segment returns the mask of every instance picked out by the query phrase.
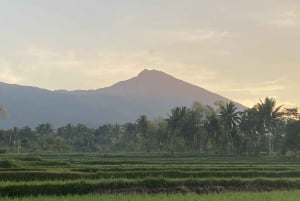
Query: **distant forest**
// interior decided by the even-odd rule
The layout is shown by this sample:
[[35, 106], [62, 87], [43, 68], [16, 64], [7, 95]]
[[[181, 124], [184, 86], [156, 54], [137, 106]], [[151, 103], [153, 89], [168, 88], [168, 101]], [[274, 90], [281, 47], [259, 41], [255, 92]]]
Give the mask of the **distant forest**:
[[276, 154], [295, 158], [300, 156], [300, 117], [297, 108], [285, 108], [282, 106], [276, 106], [276, 100], [268, 97], [258, 102], [255, 106], [244, 111], [239, 111], [233, 102], [217, 102], [215, 107], [194, 103], [190, 108], [186, 107], [176, 107], [171, 110], [167, 118], [163, 119], [148, 119], [146, 115], [141, 115], [135, 122], [123, 124], [105, 124], [96, 129], [88, 127], [82, 124], [73, 125], [69, 124], [56, 129], [49, 123], [44, 123], [39, 125], [34, 129], [27, 126], [20, 128], [14, 128], [6, 130], [0, 130], [0, 148], [1, 153], [12, 152], [16, 153], [35, 152], [166, 152], [170, 153], [181, 152], [194, 152], [242, 155]]

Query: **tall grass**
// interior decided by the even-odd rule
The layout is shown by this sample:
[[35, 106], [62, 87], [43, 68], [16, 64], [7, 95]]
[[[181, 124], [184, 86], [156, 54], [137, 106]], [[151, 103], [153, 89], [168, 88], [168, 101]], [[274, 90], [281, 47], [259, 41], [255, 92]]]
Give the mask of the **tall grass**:
[[[160, 188], [166, 189], [156, 192], [172, 192], [179, 187], [184, 187], [193, 192], [198, 192], [196, 188], [225, 187], [224, 191], [247, 190], [248, 187], [255, 190], [261, 190], [288, 189], [300, 189], [300, 163], [281, 161], [276, 159], [250, 158], [211, 156], [190, 155], [184, 154], [176, 156], [161, 156], [158, 154], [101, 154], [97, 153], [89, 154], [64, 154], [60, 155], [53, 153], [51, 154], [34, 155], [22, 154], [4, 154], [0, 156], [0, 196], [6, 196], [13, 197], [17, 196], [48, 195], [62, 195], [76, 194], [81, 195], [98, 192], [104, 193], [113, 192], [137, 192], [128, 190], [127, 188], [145, 188], [147, 192], [152, 192]], [[190, 193], [188, 196], [197, 196]], [[184, 192], [180, 191], [175, 190], [175, 192]]]
[[283, 191], [281, 192], [275, 192], [253, 193], [240, 192], [230, 193], [213, 194], [203, 195], [198, 195], [193, 193], [183, 194], [128, 194], [106, 195], [97, 195], [97, 194], [81, 196], [73, 195], [57, 197], [58, 196], [39, 196], [35, 197], [15, 198], [0, 198], [0, 201], [242, 201], [299, 201], [300, 195], [300, 191]]
[[115, 179], [93, 180], [63, 181], [43, 181], [21, 182], [1, 182], [0, 187], [0, 196], [8, 196], [12, 197], [19, 196], [44, 195], [57, 195], [80, 194], [80, 195], [98, 192], [108, 192], [115, 191], [119, 192], [128, 188], [136, 188], [136, 187], [148, 189], [154, 189], [165, 188], [169, 189], [183, 186], [191, 188], [208, 187], [213, 187], [220, 186], [229, 189], [233, 188], [241, 190], [246, 188], [265, 189], [300, 189], [300, 179], [272, 179], [260, 178], [250, 179], [234, 178], [230, 179], [220, 178], [196, 179], [176, 179], [154, 178], [145, 178], [141, 179]]

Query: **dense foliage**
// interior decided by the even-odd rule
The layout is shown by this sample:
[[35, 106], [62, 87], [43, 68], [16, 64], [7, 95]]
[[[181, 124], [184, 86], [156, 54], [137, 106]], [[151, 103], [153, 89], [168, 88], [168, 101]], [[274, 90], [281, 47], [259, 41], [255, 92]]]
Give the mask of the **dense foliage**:
[[216, 107], [207, 106], [196, 103], [190, 108], [184, 107], [177, 107], [172, 109], [167, 119], [149, 119], [144, 115], [140, 116], [135, 122], [123, 124], [105, 124], [96, 129], [90, 128], [82, 124], [74, 125], [69, 124], [56, 129], [49, 123], [40, 124], [34, 129], [26, 126], [22, 128], [15, 128], [0, 131], [1, 152], [16, 152], [18, 153], [27, 152], [112, 152], [122, 151], [133, 152], [186, 152], [214, 153], [242, 155], [255, 155], [261, 153], [271, 153], [275, 152], [288, 154], [291, 157], [296, 157], [299, 150], [300, 152], [300, 124], [298, 112], [296, 108], [287, 108], [283, 109], [282, 106], [276, 107], [276, 101], [272, 98], [267, 98], [253, 107], [241, 112], [233, 102], [225, 103], [220, 102], [216, 103]]

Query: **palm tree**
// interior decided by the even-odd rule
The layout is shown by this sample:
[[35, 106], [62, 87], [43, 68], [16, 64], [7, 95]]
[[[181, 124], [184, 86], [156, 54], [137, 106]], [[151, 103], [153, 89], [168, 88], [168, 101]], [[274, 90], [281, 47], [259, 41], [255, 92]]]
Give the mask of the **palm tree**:
[[266, 136], [268, 136], [269, 142], [269, 152], [270, 154], [273, 150], [273, 144], [272, 139], [275, 132], [276, 127], [278, 123], [281, 119], [284, 113], [280, 112], [282, 105], [276, 107], [276, 100], [273, 98], [266, 97], [263, 102], [261, 99], [259, 103], [253, 107], [258, 111], [260, 122], [260, 133]]
[[260, 123], [258, 111], [254, 108], [249, 108], [242, 112], [241, 117], [241, 122], [239, 126], [240, 129], [245, 138], [249, 140], [250, 143], [248, 144], [251, 148], [251, 152], [252, 151], [257, 154], [258, 153], [260, 152], [259, 145], [260, 145], [262, 140], [261, 137], [263, 136], [260, 136], [258, 130], [259, 132]]
[[202, 116], [202, 112], [200, 108], [191, 110], [185, 106], [181, 106], [183, 107], [176, 107], [171, 110], [171, 114], [167, 120], [168, 126], [170, 130], [171, 138], [181, 137], [184, 141], [184, 145], [186, 150], [193, 150], [197, 147], [198, 141], [197, 133], [199, 126], [200, 128], [200, 123]]
[[182, 128], [187, 116], [190, 111], [186, 106], [181, 106], [183, 107], [176, 107], [171, 110], [171, 114], [167, 115], [170, 117], [167, 120], [168, 126], [172, 132], [176, 130], [180, 130]]
[[275, 124], [280, 120], [283, 114], [284, 113], [280, 112], [281, 109], [283, 105], [276, 107], [276, 101], [274, 98], [270, 98], [266, 97], [264, 101], [260, 100], [260, 103], [259, 103], [255, 106], [256, 110], [260, 113], [260, 116], [264, 122], [267, 129], [271, 130], [273, 129]]
[[237, 107], [233, 102], [229, 102], [224, 105], [220, 105], [220, 113], [219, 115], [224, 126], [225, 132], [229, 138], [230, 142], [230, 146], [231, 150], [232, 151], [234, 147], [233, 142], [233, 138], [234, 132], [241, 120], [240, 113], [241, 112], [237, 111]]
[[142, 135], [146, 135], [147, 131], [148, 124], [148, 120], [147, 116], [143, 115], [142, 115], [136, 120], [138, 132], [142, 134]]
[[205, 116], [205, 118], [203, 122], [203, 128], [205, 132], [204, 132], [206, 135], [204, 141], [204, 149], [206, 149], [208, 145], [208, 141], [211, 140], [214, 145], [216, 145], [220, 144], [220, 122], [218, 117], [216, 113], [212, 107], [208, 106], [206, 106], [207, 108], [207, 112]]
[[44, 124], [39, 124], [35, 129], [36, 132], [39, 137], [40, 135], [40, 138], [39, 138], [41, 142], [40, 141], [41, 145], [41, 147], [44, 151], [46, 148], [47, 140], [50, 135], [53, 134], [54, 130], [53, 126], [51, 125], [53, 124], [47, 123], [42, 123]]
[[48, 123], [41, 123], [43, 124], [39, 124], [36, 128], [36, 132], [41, 135], [49, 135], [53, 133], [54, 132], [54, 128], [53, 128], [52, 124]]
[[143, 115], [141, 115], [136, 121], [137, 130], [137, 134], [140, 142], [141, 148], [141, 149], [149, 151], [148, 141], [149, 139], [148, 124], [148, 120], [147, 116]]
[[191, 111], [190, 109], [185, 106], [181, 106], [183, 107], [176, 107], [171, 110], [171, 114], [167, 115], [170, 117], [166, 118], [168, 130], [169, 128], [168, 141], [169, 147], [173, 155], [175, 149], [179, 149], [184, 148], [185, 143], [188, 135], [186, 135], [189, 129], [187, 129], [189, 122], [189, 118]]

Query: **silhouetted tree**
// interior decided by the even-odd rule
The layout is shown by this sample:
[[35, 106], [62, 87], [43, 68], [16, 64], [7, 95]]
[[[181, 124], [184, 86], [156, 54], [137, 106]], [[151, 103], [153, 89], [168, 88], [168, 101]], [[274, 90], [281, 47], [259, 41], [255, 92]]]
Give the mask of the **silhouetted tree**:
[[241, 120], [240, 113], [237, 109], [237, 107], [233, 102], [229, 102], [224, 105], [221, 105], [220, 108], [220, 113], [219, 115], [223, 124], [225, 133], [227, 137], [229, 144], [230, 150], [232, 153], [236, 147], [234, 141], [236, 139], [237, 131], [237, 127], [239, 124]]

